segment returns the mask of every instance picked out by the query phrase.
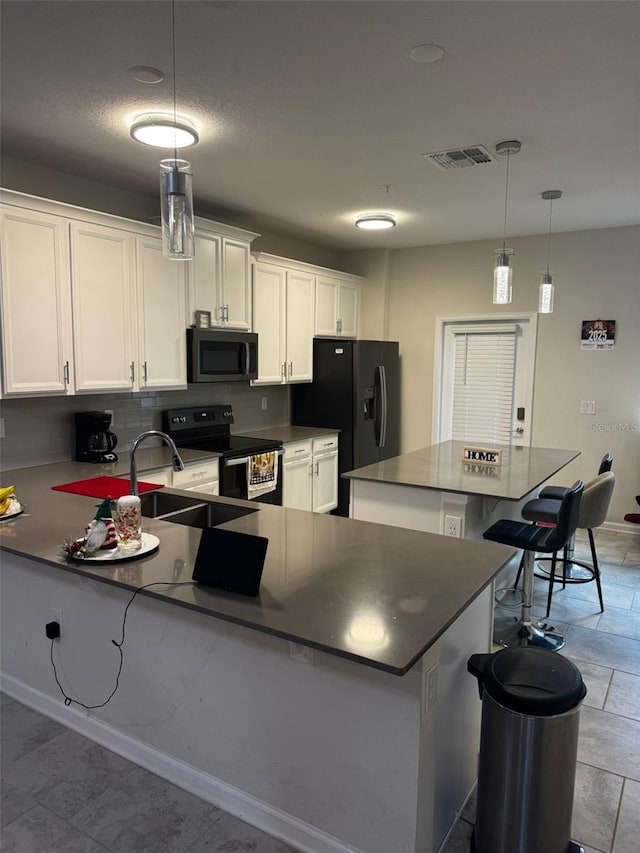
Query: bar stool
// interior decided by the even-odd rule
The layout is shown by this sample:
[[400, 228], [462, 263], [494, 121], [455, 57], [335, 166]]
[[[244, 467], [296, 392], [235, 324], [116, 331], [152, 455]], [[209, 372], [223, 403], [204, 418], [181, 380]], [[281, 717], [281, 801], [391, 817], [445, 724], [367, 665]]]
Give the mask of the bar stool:
[[563, 647], [565, 643], [564, 637], [533, 623], [531, 619], [531, 611], [533, 588], [533, 557], [536, 552], [547, 553], [553, 555], [564, 547], [574, 533], [578, 523], [579, 510], [584, 484], [578, 479], [559, 503], [554, 526], [550, 527], [505, 519], [501, 519], [483, 533], [483, 538], [489, 540], [512, 546], [523, 550], [524, 564], [523, 599], [520, 620], [503, 632], [497, 632], [493, 639], [497, 644], [505, 646], [535, 646], [555, 651]]
[[[569, 487], [559, 486], [546, 486], [538, 494], [538, 499], [545, 499], [561, 500], [568, 490]], [[573, 554], [575, 549], [575, 542], [573, 536], [565, 548], [564, 559], [569, 561], [566, 565], [564, 574], [565, 578], [572, 575]], [[601, 474], [611, 470], [613, 462], [613, 456], [608, 452], [603, 455], [600, 462], [597, 474]], [[590, 580], [590, 577], [585, 577], [584, 580]], [[536, 577], [543, 577], [542, 575], [536, 574]], [[544, 577], [547, 577], [546, 572]]]
[[[554, 582], [562, 582], [563, 590], [567, 583], [579, 583], [596, 582], [600, 607], [600, 612], [604, 612], [604, 608], [599, 568], [593, 533], [593, 529], [599, 527], [606, 519], [615, 483], [615, 476], [610, 470], [599, 475], [585, 485], [579, 509], [577, 528], [587, 529], [592, 557], [592, 564], [577, 560], [569, 555], [567, 545], [560, 561], [562, 567], [562, 578], [556, 579], [557, 554], [553, 554], [549, 576], [549, 586], [546, 617], [549, 617]], [[557, 524], [557, 516], [560, 502], [556, 500], [539, 498], [530, 501], [524, 505], [522, 512], [523, 518], [544, 526]], [[583, 576], [567, 576], [567, 569], [571, 566], [576, 566], [585, 571]], [[514, 585], [517, 586], [522, 568], [522, 563]], [[548, 577], [545, 575], [536, 575], [536, 577]]]

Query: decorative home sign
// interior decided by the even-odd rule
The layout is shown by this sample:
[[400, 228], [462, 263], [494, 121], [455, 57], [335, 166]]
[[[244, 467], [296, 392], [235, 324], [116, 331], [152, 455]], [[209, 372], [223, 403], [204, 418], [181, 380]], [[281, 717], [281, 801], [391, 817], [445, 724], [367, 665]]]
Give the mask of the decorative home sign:
[[211, 327], [211, 311], [196, 310], [194, 313], [195, 327], [201, 329], [207, 329]]
[[466, 463], [475, 463], [483, 465], [497, 466], [501, 465], [501, 451], [493, 448], [469, 447], [463, 447], [463, 461]]
[[586, 350], [610, 350], [614, 349], [615, 341], [616, 321], [611, 320], [605, 321], [599, 319], [591, 321], [582, 321], [581, 342], [581, 349]]

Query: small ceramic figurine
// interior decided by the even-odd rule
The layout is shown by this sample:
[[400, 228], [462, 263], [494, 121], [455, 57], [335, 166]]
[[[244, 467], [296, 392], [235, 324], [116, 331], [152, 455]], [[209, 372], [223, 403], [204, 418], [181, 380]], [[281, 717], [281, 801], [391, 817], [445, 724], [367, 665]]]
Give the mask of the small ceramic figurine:
[[94, 556], [98, 551], [113, 549], [117, 546], [115, 524], [112, 516], [111, 499], [107, 498], [99, 505], [94, 519], [86, 526], [84, 538], [73, 540], [66, 540], [63, 549], [66, 554], [70, 556], [89, 557]]

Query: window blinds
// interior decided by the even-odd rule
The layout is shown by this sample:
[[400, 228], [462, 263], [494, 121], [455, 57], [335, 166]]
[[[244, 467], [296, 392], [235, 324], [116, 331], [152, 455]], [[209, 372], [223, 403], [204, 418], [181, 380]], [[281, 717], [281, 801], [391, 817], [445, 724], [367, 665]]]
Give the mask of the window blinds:
[[512, 420], [516, 356], [516, 326], [497, 332], [486, 331], [455, 333], [453, 413], [452, 411], [452, 439], [457, 440], [472, 440], [510, 444], [512, 435]]

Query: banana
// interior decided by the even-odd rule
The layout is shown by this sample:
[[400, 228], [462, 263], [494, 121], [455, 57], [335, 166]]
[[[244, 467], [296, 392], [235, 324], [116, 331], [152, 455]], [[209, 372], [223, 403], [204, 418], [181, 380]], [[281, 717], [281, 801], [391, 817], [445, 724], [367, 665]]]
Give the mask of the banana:
[[0, 516], [4, 515], [8, 510], [11, 504], [11, 499], [12, 498], [8, 497], [1, 501], [0, 502]]
[[14, 485], [11, 485], [0, 489], [0, 501], [4, 501], [7, 498], [14, 493], [15, 487]]

